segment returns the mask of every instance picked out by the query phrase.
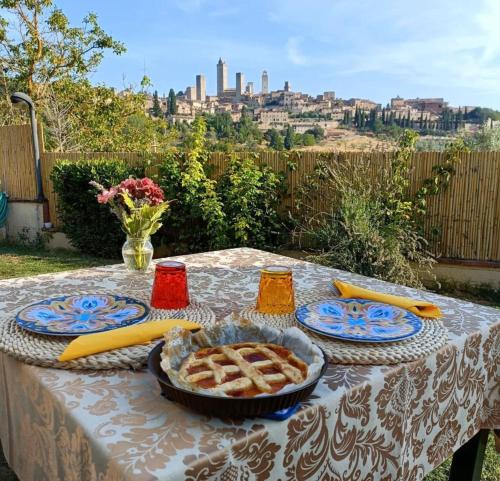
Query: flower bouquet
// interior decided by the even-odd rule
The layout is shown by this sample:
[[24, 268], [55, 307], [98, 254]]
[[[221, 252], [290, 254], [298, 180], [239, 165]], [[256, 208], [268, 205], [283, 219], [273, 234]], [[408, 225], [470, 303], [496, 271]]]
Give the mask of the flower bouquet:
[[164, 194], [161, 188], [150, 179], [146, 177], [141, 179], [130, 178], [123, 181], [118, 185], [107, 189], [93, 180], [89, 183], [100, 191], [96, 200], [102, 204], [108, 204], [121, 222], [122, 227], [128, 238], [122, 248], [122, 255], [126, 266], [129, 270], [140, 271], [146, 271], [151, 263], [153, 253], [153, 249], [150, 238], [161, 226], [161, 217], [170, 205], [164, 198]]

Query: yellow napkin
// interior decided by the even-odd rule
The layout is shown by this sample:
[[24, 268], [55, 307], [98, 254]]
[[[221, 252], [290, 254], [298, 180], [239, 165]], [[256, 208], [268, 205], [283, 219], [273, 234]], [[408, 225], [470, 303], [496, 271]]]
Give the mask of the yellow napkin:
[[443, 317], [439, 307], [429, 302], [416, 300], [405, 297], [381, 293], [343, 282], [339, 280], [334, 280], [333, 283], [335, 287], [339, 290], [341, 298], [359, 298], [377, 301], [400, 307], [406, 309], [415, 314], [422, 317], [435, 318]]
[[67, 361], [82, 357], [123, 347], [141, 344], [161, 337], [167, 331], [177, 326], [192, 330], [202, 328], [199, 324], [187, 320], [177, 319], [169, 319], [165, 320], [155, 320], [99, 333], [84, 335], [80, 336], [71, 342], [59, 357], [58, 361]]

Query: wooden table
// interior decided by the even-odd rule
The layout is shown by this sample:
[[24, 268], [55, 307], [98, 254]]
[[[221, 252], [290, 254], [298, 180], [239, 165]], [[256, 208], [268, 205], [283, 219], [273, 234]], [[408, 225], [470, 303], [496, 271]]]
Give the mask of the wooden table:
[[[257, 418], [242, 420], [209, 419], [161, 398], [155, 379], [147, 371], [73, 372], [26, 365], [0, 353], [0, 434], [7, 460], [22, 481], [104, 481], [201, 480], [343, 480], [419, 480], [463, 445], [467, 455], [477, 455], [485, 437], [479, 430], [500, 428], [500, 323], [498, 310], [407, 288], [251, 249], [237, 249], [180, 257], [188, 266], [191, 297], [213, 308], [219, 319], [255, 301], [261, 265], [280, 264], [292, 266], [297, 291], [312, 290], [330, 298], [329, 282], [335, 277], [374, 289], [432, 300], [442, 308], [450, 342], [435, 354], [414, 363], [391, 366], [352, 366], [332, 365], [310, 398], [292, 418], [280, 422]], [[82, 292], [118, 293], [148, 299], [153, 276], [128, 274], [122, 266], [111, 266], [0, 282], [0, 307], [3, 317], [13, 316], [22, 306], [51, 296]], [[463, 468], [454, 462], [454, 473]]]

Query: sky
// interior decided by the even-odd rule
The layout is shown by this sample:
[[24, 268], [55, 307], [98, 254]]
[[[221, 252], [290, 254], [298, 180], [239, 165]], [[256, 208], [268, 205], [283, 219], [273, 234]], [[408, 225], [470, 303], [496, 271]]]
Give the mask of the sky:
[[126, 45], [128, 51], [118, 58], [109, 52], [91, 79], [96, 83], [102, 82], [119, 88], [131, 84], [138, 85], [145, 72], [161, 95], [172, 87], [177, 91], [195, 84], [195, 74], [206, 75], [208, 94], [216, 94], [216, 64], [220, 56], [228, 63], [230, 86], [235, 87], [235, 72], [243, 72], [247, 81], [254, 81], [256, 91], [260, 90], [261, 71], [268, 70], [271, 90], [281, 89], [286, 79], [294, 90], [314, 95], [332, 90], [341, 98], [368, 98], [384, 104], [397, 95], [407, 98], [422, 97], [443, 97], [453, 105], [479, 105], [500, 109], [500, 0], [298, 0], [84, 0], [54, 0], [73, 22], [78, 24], [88, 11], [95, 12], [103, 29]]

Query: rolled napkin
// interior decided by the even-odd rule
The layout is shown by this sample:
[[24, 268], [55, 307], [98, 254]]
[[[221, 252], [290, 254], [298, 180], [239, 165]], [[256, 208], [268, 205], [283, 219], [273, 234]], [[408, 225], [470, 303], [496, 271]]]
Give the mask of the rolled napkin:
[[146, 343], [158, 338], [162, 337], [164, 333], [175, 327], [180, 327], [191, 330], [200, 329], [200, 325], [191, 321], [179, 319], [168, 319], [166, 320], [155, 320], [103, 332], [92, 334], [82, 335], [71, 341], [65, 350], [58, 358], [59, 362], [67, 361], [94, 354], [124, 347]]
[[341, 298], [358, 298], [372, 300], [400, 307], [405, 309], [419, 316], [429, 318], [438, 318], [443, 316], [438, 306], [426, 301], [415, 300], [413, 299], [401, 296], [386, 294], [363, 288], [337, 280], [333, 281], [334, 286], [338, 289]]

